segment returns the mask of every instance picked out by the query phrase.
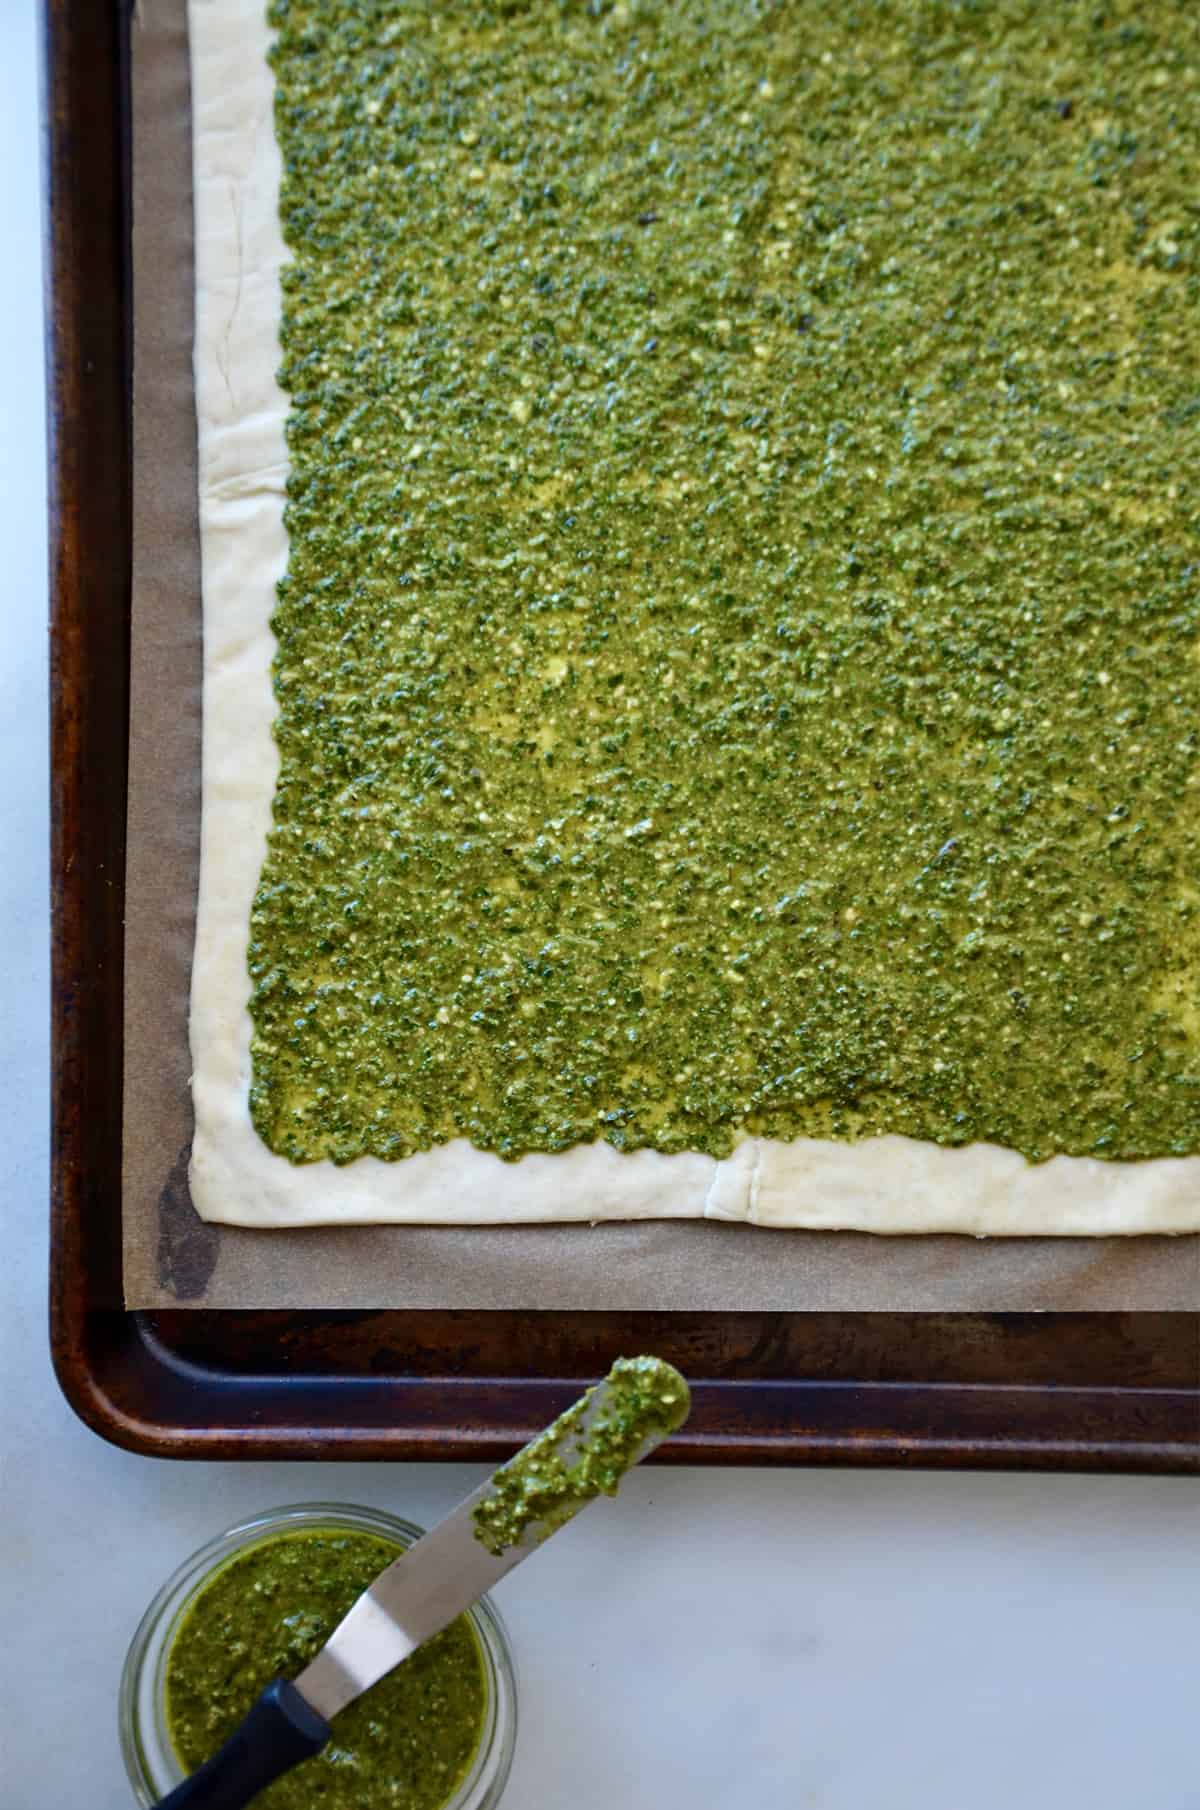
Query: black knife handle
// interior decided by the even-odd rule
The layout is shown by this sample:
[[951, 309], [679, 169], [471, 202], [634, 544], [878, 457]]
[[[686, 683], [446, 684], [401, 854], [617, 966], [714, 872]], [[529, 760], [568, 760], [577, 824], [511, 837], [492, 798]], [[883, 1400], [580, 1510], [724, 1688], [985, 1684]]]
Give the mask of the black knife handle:
[[211, 1759], [162, 1799], [156, 1810], [243, 1810], [261, 1790], [303, 1760], [319, 1752], [330, 1737], [330, 1727], [288, 1680], [278, 1679], [267, 1686], [236, 1730]]

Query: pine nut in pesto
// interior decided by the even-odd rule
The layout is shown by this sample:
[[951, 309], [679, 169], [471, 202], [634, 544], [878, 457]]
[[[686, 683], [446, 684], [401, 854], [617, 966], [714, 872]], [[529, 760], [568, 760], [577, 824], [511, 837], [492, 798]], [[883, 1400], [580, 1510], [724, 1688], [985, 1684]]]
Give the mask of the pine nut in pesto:
[[1200, 212], [1200, 12], [1182, 0], [845, 0], [274, 0], [284, 238], [281, 382], [289, 395], [288, 568], [274, 615], [280, 773], [251, 932], [254, 1124], [270, 1148], [296, 1163], [401, 1158], [458, 1136], [507, 1158], [591, 1142], [725, 1155], [744, 1135], [856, 1137], [881, 1132], [1131, 1160], [1200, 1151]]
[[539, 1543], [600, 1494], [615, 1495], [622, 1477], [644, 1455], [648, 1441], [657, 1441], [684, 1424], [690, 1408], [690, 1389], [680, 1373], [661, 1359], [645, 1356], [617, 1359], [604, 1382], [590, 1390], [515, 1457], [494, 1474], [491, 1494], [474, 1509], [476, 1536], [496, 1557], [526, 1539]]

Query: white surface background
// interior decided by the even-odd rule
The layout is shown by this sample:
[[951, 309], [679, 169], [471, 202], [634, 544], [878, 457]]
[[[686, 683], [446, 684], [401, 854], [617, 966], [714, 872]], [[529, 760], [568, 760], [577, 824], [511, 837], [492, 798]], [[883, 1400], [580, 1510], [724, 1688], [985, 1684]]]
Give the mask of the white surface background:
[[[1200, 1803], [1200, 1492], [1188, 1481], [700, 1471], [641, 1474], [513, 1577], [501, 1594], [521, 1670], [522, 1729], [506, 1806], [519, 1810], [1039, 1810], [1195, 1810]], [[126, 1644], [149, 1596], [170, 1569], [224, 1523], [267, 1505], [319, 1496], [377, 1504], [428, 1523], [468, 1489], [479, 1473], [465, 1466], [167, 1465], [109, 1449], [72, 1418], [49, 1374], [44, 1317], [47, 1135], [45, 564], [36, 65], [34, 0], [0, 0], [0, 770], [0, 1146], [8, 1230], [0, 1272], [2, 1487], [0, 1510], [0, 1810], [125, 1810], [130, 1803], [115, 1738], [116, 1687]]]

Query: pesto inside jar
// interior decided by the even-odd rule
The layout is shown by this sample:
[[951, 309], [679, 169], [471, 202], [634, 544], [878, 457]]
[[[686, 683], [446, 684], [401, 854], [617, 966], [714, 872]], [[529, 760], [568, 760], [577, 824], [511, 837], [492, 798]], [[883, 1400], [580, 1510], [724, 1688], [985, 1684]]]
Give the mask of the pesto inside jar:
[[952, 1145], [985, 1138], [1026, 1153], [1145, 1158], [1200, 1150], [1200, 553], [1200, 223], [1193, 182], [1200, 123], [1200, 33], [1181, 0], [991, 0], [757, 0], [274, 0], [276, 124], [283, 162], [282, 382], [289, 396], [288, 565], [274, 617], [280, 777], [252, 927], [253, 1121], [270, 1148], [295, 1162], [403, 1157], [458, 1136], [509, 1158], [591, 1142], [726, 1154], [743, 1137], [904, 1133]]
[[[263, 1689], [276, 1677], [295, 1678], [318, 1652], [355, 1600], [404, 1549], [393, 1541], [361, 1531], [333, 1527], [269, 1535], [239, 1552], [206, 1580], [185, 1609], [167, 1654], [164, 1687], [167, 1730], [185, 1774], [200, 1767], [236, 1728]], [[367, 1810], [441, 1810], [466, 1776], [478, 1747], [486, 1715], [488, 1689], [479, 1640], [466, 1616], [461, 1616], [335, 1718], [328, 1746], [264, 1791], [255, 1801], [264, 1810]]]

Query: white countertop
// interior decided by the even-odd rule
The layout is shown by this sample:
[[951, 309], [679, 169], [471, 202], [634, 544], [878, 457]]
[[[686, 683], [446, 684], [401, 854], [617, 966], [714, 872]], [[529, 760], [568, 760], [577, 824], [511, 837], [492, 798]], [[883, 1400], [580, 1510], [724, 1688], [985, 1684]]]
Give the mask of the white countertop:
[[[1178, 1480], [678, 1471], [640, 1474], [522, 1569], [500, 1592], [520, 1667], [522, 1728], [506, 1804], [517, 1810], [1029, 1810], [1191, 1810], [1200, 1802], [1196, 1707], [1200, 1685], [1200, 1492]], [[226, 1523], [265, 1506], [317, 1497], [380, 1504], [427, 1524], [468, 1489], [480, 1472], [464, 1466], [162, 1464], [110, 1449], [74, 1420], [50, 1377], [44, 1325], [46, 1181], [45, 605], [34, 0], [0, 0], [0, 534], [5, 582], [0, 622], [0, 936], [0, 1129], [8, 1235], [0, 1276], [3, 1355], [0, 1593], [8, 1630], [0, 1648], [0, 1810], [125, 1810], [130, 1802], [115, 1738], [115, 1693], [125, 1647], [151, 1592], [186, 1554]]]

